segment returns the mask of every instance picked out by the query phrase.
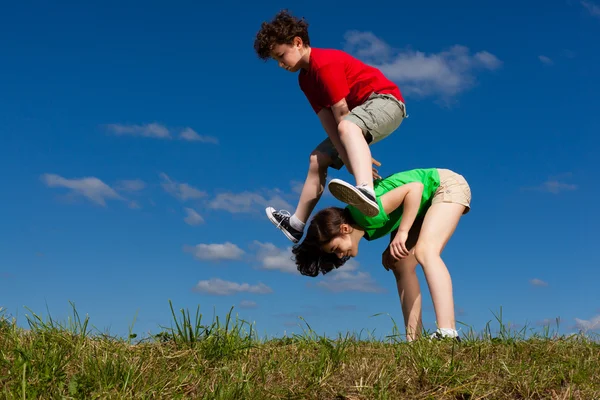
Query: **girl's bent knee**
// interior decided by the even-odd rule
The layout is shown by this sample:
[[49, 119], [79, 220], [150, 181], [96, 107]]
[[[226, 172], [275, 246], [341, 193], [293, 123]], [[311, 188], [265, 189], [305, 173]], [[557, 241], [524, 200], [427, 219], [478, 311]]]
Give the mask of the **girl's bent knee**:
[[433, 258], [439, 258], [440, 256], [436, 249], [426, 245], [421, 245], [417, 244], [415, 247], [414, 254], [417, 261], [420, 265], [424, 267], [427, 262]]

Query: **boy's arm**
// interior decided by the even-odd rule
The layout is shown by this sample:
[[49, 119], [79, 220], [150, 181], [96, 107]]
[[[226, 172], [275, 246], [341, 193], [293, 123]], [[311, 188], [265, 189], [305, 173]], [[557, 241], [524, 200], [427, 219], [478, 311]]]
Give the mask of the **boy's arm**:
[[398, 229], [400, 231], [408, 232], [411, 228], [415, 220], [419, 210], [424, 186], [421, 182], [412, 182], [398, 187], [382, 195], [380, 199], [385, 212], [389, 214], [403, 204], [402, 220]]
[[[318, 117], [324, 129], [329, 137], [338, 137], [338, 124], [331, 109], [329, 108], [323, 108], [318, 112]], [[333, 144], [338, 146], [335, 143]]]
[[340, 123], [345, 116], [349, 114], [349, 109], [345, 98], [342, 98], [341, 100], [336, 103], [331, 107], [331, 111], [334, 117], [336, 122], [336, 127]]

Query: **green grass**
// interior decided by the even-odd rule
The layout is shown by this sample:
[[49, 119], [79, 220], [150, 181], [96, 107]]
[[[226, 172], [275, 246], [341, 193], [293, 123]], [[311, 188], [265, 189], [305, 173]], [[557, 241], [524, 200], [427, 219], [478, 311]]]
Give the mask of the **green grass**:
[[233, 309], [222, 319], [204, 320], [199, 308], [192, 315], [186, 310], [175, 311], [170, 301], [173, 323], [156, 335], [136, 340], [132, 327], [128, 338], [115, 338], [103, 333], [93, 334], [89, 326], [89, 317], [81, 318], [73, 305], [73, 315], [61, 324], [50, 317], [44, 319], [32, 312], [27, 317], [28, 329], [23, 329], [0, 311], [0, 398], [13, 399], [268, 399], [584, 399], [600, 399], [600, 343], [593, 337], [584, 335], [560, 336], [547, 329], [541, 333], [527, 334], [527, 329], [516, 331], [502, 324], [502, 314], [496, 315], [497, 333], [493, 335], [490, 323], [482, 334], [469, 331], [461, 342], [420, 340], [412, 343], [403, 342], [396, 325], [391, 336], [381, 340], [349, 333], [332, 339], [315, 333], [306, 322], [302, 334], [273, 339], [258, 339], [253, 325], [232, 315]]

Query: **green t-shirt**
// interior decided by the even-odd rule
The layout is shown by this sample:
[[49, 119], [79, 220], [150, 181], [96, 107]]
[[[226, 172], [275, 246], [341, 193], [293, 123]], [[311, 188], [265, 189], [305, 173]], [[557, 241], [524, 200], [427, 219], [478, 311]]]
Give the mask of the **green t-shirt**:
[[389, 214], [386, 214], [381, 203], [380, 197], [384, 194], [400, 186], [413, 182], [421, 182], [424, 186], [418, 216], [423, 216], [431, 204], [431, 199], [440, 184], [439, 174], [437, 168], [431, 168], [429, 169], [415, 169], [394, 174], [382, 179], [374, 180], [374, 189], [380, 210], [379, 214], [374, 217], [367, 217], [354, 207], [349, 205], [347, 207], [357, 224], [365, 230], [365, 239], [370, 241], [380, 238], [394, 231], [399, 225], [401, 221], [403, 210], [403, 204]]

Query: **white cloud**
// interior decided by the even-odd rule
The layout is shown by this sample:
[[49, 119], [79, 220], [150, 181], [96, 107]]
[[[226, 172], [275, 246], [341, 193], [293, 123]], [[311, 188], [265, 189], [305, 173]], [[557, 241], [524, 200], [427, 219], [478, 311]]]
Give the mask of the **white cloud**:
[[262, 283], [255, 285], [251, 285], [247, 283], [239, 283], [223, 280], [219, 278], [214, 278], [207, 280], [199, 281], [197, 285], [194, 287], [194, 291], [215, 295], [231, 295], [244, 292], [258, 294], [267, 294], [273, 292], [271, 288]]
[[600, 17], [600, 6], [590, 1], [586, 1], [585, 0], [581, 1], [582, 6], [587, 9], [588, 12], [593, 16]]
[[577, 318], [575, 318], [577, 328], [585, 332], [590, 331], [599, 330], [600, 328], [600, 315], [596, 315], [596, 316], [592, 318], [589, 320], [584, 320]]
[[[142, 125], [134, 124], [107, 124], [106, 128], [114, 134], [120, 136], [126, 135], [142, 137], [146, 137], [162, 139], [172, 139], [172, 134], [170, 129], [163, 124], [155, 123], [151, 123]], [[214, 137], [199, 135], [196, 131], [189, 127], [187, 127], [182, 130], [178, 136], [179, 139], [185, 141], [218, 144], [218, 139]]]
[[162, 172], [160, 175], [162, 181], [161, 185], [166, 192], [179, 199], [185, 201], [192, 199], [198, 199], [206, 196], [208, 193], [201, 191], [186, 183], [179, 183], [171, 180], [169, 176]]
[[262, 269], [271, 270], [276, 270], [287, 273], [301, 275], [298, 271], [295, 263], [292, 259], [291, 247], [282, 250], [271, 243], [262, 243], [258, 241], [254, 241], [254, 245], [258, 248], [256, 255], [256, 257], [260, 264]]
[[485, 70], [491, 71], [500, 68], [503, 63], [493, 54], [486, 51], [481, 51], [471, 54], [469, 48], [461, 45], [455, 45], [446, 50], [436, 53], [427, 54], [420, 51], [394, 49], [371, 32], [350, 31], [345, 34], [346, 44], [345, 49], [365, 62], [378, 68], [388, 77], [399, 84], [402, 92], [408, 94], [422, 97], [427, 96], [438, 96], [446, 101], [474, 86], [476, 81], [475, 76], [476, 71]]
[[253, 301], [249, 300], [242, 300], [239, 305], [241, 307], [239, 308], [248, 309], [253, 308], [257, 308], [257, 303]]
[[578, 186], [574, 184], [566, 183], [563, 178], [572, 175], [568, 173], [555, 177], [551, 177], [540, 185], [533, 187], [527, 187], [523, 189], [527, 190], [531, 190], [551, 193], [554, 194], [558, 194], [565, 191], [573, 191], [578, 189]]
[[186, 216], [183, 221], [189, 225], [198, 225], [204, 222], [204, 218], [195, 211], [194, 209], [190, 208], [185, 208], [186, 214]]
[[55, 174], [44, 174], [41, 178], [44, 183], [49, 187], [61, 187], [69, 189], [71, 195], [82, 196], [86, 198], [92, 202], [101, 206], [106, 206], [106, 199], [123, 200], [123, 198], [112, 188], [96, 177], [87, 177], [76, 179], [68, 179]]
[[386, 290], [379, 286], [369, 273], [357, 271], [358, 267], [358, 263], [353, 260], [350, 260], [342, 266], [332, 271], [321, 279], [316, 285], [326, 290], [333, 292], [354, 291], [372, 293], [380, 293]]
[[143, 190], [146, 186], [146, 185], [144, 181], [139, 179], [134, 179], [136, 180], [122, 180], [118, 182], [117, 181], [116, 190], [128, 192], [137, 192]]
[[533, 278], [535, 279], [531, 279], [530, 282], [533, 286], [548, 286], [548, 283], [544, 281], [537, 278]]
[[272, 206], [276, 209], [284, 209], [291, 210], [292, 206], [278, 194], [273, 195], [266, 197], [258, 193], [246, 191], [239, 193], [234, 193], [228, 192], [219, 194], [207, 205], [212, 209], [218, 209], [227, 211], [231, 213], [246, 213], [258, 211], [263, 212], [264, 208], [268, 206]]
[[541, 54], [538, 58], [543, 64], [548, 65], [553, 65], [553, 60], [546, 56], [542, 55]]
[[196, 259], [203, 260], [210, 260], [214, 261], [221, 260], [238, 260], [246, 253], [236, 245], [230, 242], [226, 242], [222, 244], [198, 244], [194, 246], [185, 246], [184, 251], [192, 253]]
[[549, 180], [544, 183], [540, 189], [554, 194], [557, 194], [563, 191], [572, 191], [577, 189], [577, 185], [561, 182], [554, 180]]
[[192, 129], [188, 127], [183, 130], [180, 134], [180, 139], [188, 141], [191, 141], [207, 143], [218, 144], [218, 139], [214, 137], [208, 136], [202, 136]]
[[147, 137], [167, 139], [171, 138], [171, 135], [169, 131], [164, 125], [156, 123], [149, 123], [151, 124], [139, 125], [109, 124], [107, 126], [108, 129], [117, 135], [126, 135]]
[[350, 31], [345, 34], [346, 46], [347, 50], [354, 53], [359, 58], [381, 61], [387, 60], [391, 56], [393, 51], [391, 47], [371, 32]]

